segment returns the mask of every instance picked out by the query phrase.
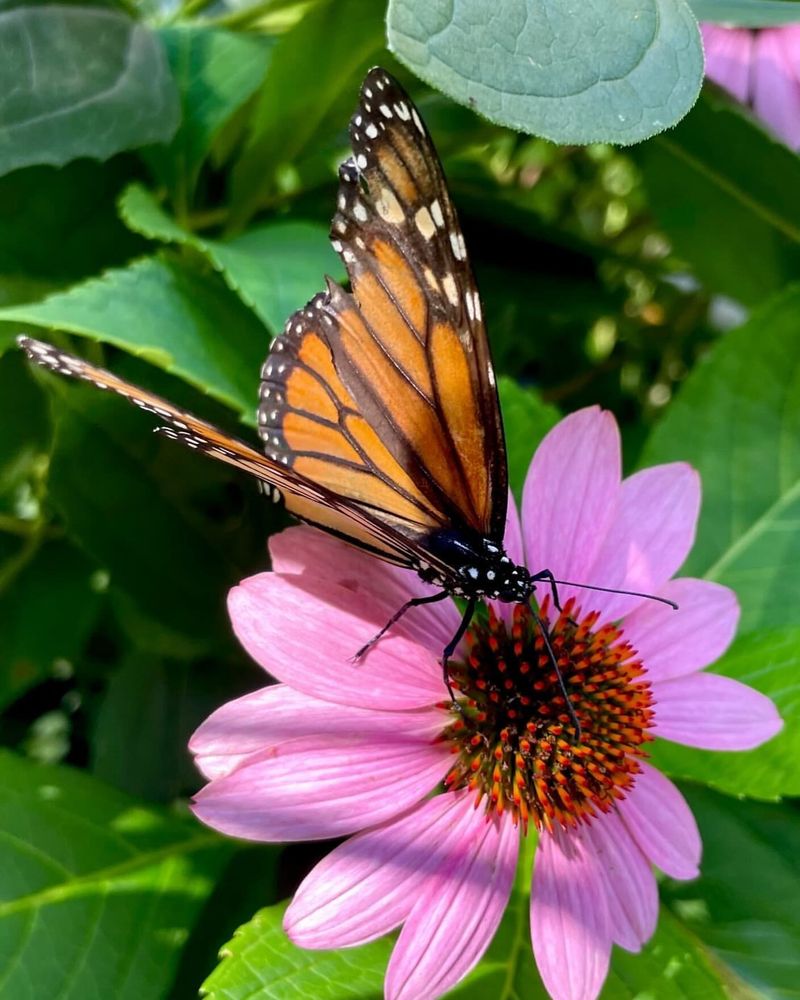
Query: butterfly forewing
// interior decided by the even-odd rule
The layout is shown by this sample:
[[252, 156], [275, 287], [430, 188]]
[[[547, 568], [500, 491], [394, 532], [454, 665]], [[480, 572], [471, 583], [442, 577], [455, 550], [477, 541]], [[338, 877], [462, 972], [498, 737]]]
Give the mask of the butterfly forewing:
[[[318, 313], [319, 336], [329, 348], [332, 372], [347, 397], [348, 418], [360, 420], [373, 433], [361, 456], [367, 471], [359, 480], [358, 500], [380, 507], [387, 479], [420, 510], [413, 533], [435, 524], [450, 529], [466, 528], [492, 538], [502, 538], [506, 506], [506, 462], [501, 421], [479, 299], [458, 224], [432, 142], [413, 104], [399, 85], [382, 70], [372, 70], [363, 83], [359, 108], [349, 127], [354, 156], [341, 166], [337, 210], [330, 230], [334, 248], [341, 254], [351, 282], [352, 294], [329, 281], [328, 292], [311, 304]], [[331, 401], [309, 383], [309, 397], [301, 395], [298, 382], [294, 405], [265, 399], [271, 433], [292, 455], [292, 445], [281, 432], [284, 420], [295, 421], [298, 407], [322, 422]], [[320, 464], [311, 476], [332, 482], [330, 469]], [[308, 311], [300, 310], [287, 326], [303, 325]], [[346, 495], [355, 496], [356, 486], [337, 480]], [[330, 466], [342, 463], [341, 451], [330, 454]], [[281, 388], [266, 378], [264, 387], [272, 393]]]

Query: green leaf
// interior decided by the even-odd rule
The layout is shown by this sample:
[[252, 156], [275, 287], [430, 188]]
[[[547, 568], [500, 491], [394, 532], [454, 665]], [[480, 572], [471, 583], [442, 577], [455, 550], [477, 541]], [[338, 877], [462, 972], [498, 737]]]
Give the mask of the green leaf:
[[251, 36], [191, 25], [160, 29], [158, 34], [164, 44], [172, 73], [179, 90], [183, 114], [180, 127], [169, 145], [147, 151], [146, 158], [172, 192], [177, 204], [184, 208], [191, 197], [200, 167], [209, 153], [214, 138], [231, 117], [257, 89], [266, 71], [272, 40], [265, 36]]
[[179, 122], [178, 97], [159, 41], [147, 28], [118, 13], [89, 7], [21, 7], [0, 13], [0, 100], [0, 175], [30, 164], [62, 165], [82, 155], [103, 160], [120, 151], [171, 139]]
[[746, 304], [755, 305], [796, 277], [800, 268], [800, 158], [771, 136], [728, 98], [707, 88], [691, 114], [676, 128], [642, 147], [638, 156], [653, 212], [678, 253], [686, 259], [711, 290], [725, 293]]
[[355, 998], [362, 1000], [379, 1000], [383, 995], [383, 978], [391, 947], [391, 941], [385, 938], [362, 947], [331, 952], [301, 950], [289, 941], [282, 928], [284, 904], [261, 910], [250, 922], [239, 929], [232, 940], [223, 949], [221, 963], [203, 984], [202, 991], [212, 1000], [244, 1000], [255, 997], [265, 1000], [305, 996], [328, 1000]]
[[[796, 998], [800, 964], [800, 914], [796, 903], [800, 896], [800, 824], [796, 807], [738, 801], [692, 786], [684, 789], [703, 836], [704, 852], [700, 879], [687, 883], [667, 882], [663, 888], [665, 896], [690, 932], [712, 949], [718, 959], [763, 995], [775, 1000]], [[729, 995], [743, 995], [734, 987]]]
[[[800, 600], [800, 422], [800, 338], [797, 334], [800, 287], [794, 286], [755, 313], [747, 323], [721, 340], [704, 363], [693, 372], [645, 447], [642, 465], [675, 460], [688, 461], [700, 471], [703, 485], [703, 501], [696, 543], [681, 573], [712, 579], [735, 589], [742, 607], [740, 635], [752, 639], [740, 643], [713, 668], [747, 681], [779, 702], [788, 731], [800, 720], [800, 702], [791, 694], [800, 664], [800, 647], [796, 642], [798, 604]], [[747, 755], [747, 764], [735, 771], [720, 755], [705, 775], [720, 786], [743, 794], [772, 795], [799, 790], [794, 754], [797, 737], [786, 733]], [[697, 751], [672, 747], [664, 752], [677, 773], [698, 774], [702, 763]]]
[[797, 703], [797, 677], [800, 664], [800, 629], [796, 626], [784, 629], [755, 631], [737, 640], [725, 656], [713, 666], [713, 672], [726, 675], [765, 692], [772, 698], [785, 722], [784, 729], [764, 746], [754, 751], [722, 753], [690, 749], [658, 739], [652, 749], [652, 764], [676, 777], [692, 779], [732, 795], [748, 795], [753, 798], [768, 800], [800, 795], [800, 773], [794, 763], [800, 758], [800, 710]]
[[509, 483], [519, 502], [526, 474], [535, 450], [542, 438], [558, 422], [559, 414], [556, 408], [543, 402], [534, 390], [523, 388], [511, 378], [501, 377], [498, 383], [504, 426], [509, 469]]
[[0, 921], [0, 963], [3, 994], [16, 1000], [34, 1000], [58, 996], [66, 1000], [108, 997], [125, 1000], [166, 996], [174, 977], [181, 949], [232, 849], [213, 834], [199, 830], [195, 823], [173, 820], [70, 769], [38, 766], [5, 753], [0, 754], [0, 864], [4, 874]]
[[258, 319], [234, 297], [216, 276], [166, 254], [137, 261], [126, 268], [109, 270], [104, 275], [47, 298], [42, 302], [0, 309], [0, 319], [71, 332], [118, 346], [180, 377], [251, 419], [257, 397], [258, 372], [268, 347], [268, 335]]
[[234, 238], [224, 241], [201, 238], [180, 227], [158, 204], [151, 193], [135, 183], [127, 189], [120, 200], [120, 214], [131, 229], [151, 239], [188, 245], [203, 253], [245, 304], [251, 307], [273, 334], [280, 332], [289, 316], [323, 287], [326, 273], [342, 279], [344, 274], [340, 260], [331, 248], [326, 228], [313, 223], [300, 221], [272, 222], [257, 226]]
[[[251, 124], [248, 143], [234, 171], [231, 213], [234, 226], [247, 221], [267, 197], [276, 194], [279, 170], [291, 164], [313, 137], [332, 106], [342, 96], [349, 108], [355, 108], [360, 77], [377, 58], [383, 45], [384, 30], [382, 5], [370, 0], [325, 0], [315, 4], [296, 26], [282, 36], [274, 50]], [[340, 121], [343, 134], [349, 116], [345, 113]]]
[[[63, 284], [83, 279], [108, 266], [120, 266], [144, 250], [143, 241], [124, 227], [117, 216], [116, 199], [136, 168], [132, 157], [122, 156], [104, 164], [86, 160], [75, 161], [61, 168], [30, 167], [0, 178], [0, 274], [34, 282], [40, 280], [45, 292], [53, 290], [46, 283]], [[40, 295], [29, 295], [16, 301], [27, 301]], [[10, 304], [7, 298], [1, 298], [0, 304]]]
[[[67, 542], [59, 540], [46, 543], [37, 548], [0, 590], [0, 634], [4, 638], [0, 647], [0, 708], [5, 707], [35, 684], [53, 675], [57, 661], [74, 664], [96, 620], [100, 605], [100, 596], [92, 586], [93, 563]], [[0, 581], [7, 573], [7, 564], [0, 567]]]
[[49, 444], [51, 430], [46, 398], [31, 376], [30, 370], [20, 353], [15, 351], [0, 358], [0, 498], [0, 509], [8, 507], [6, 498], [34, 472]]
[[390, 49], [421, 78], [463, 104], [468, 104], [494, 122], [569, 145], [600, 141], [627, 144], [638, 142], [675, 124], [688, 112], [698, 96], [703, 76], [703, 53], [696, 22], [684, 0], [594, 0], [577, 8], [568, 0], [553, 0], [546, 4], [532, 0], [503, 0], [489, 5], [482, 0], [389, 0], [388, 35]]
[[688, 0], [695, 17], [700, 21], [706, 21], [746, 27], [763, 27], [780, 25], [800, 21], [800, 5], [790, 0]]

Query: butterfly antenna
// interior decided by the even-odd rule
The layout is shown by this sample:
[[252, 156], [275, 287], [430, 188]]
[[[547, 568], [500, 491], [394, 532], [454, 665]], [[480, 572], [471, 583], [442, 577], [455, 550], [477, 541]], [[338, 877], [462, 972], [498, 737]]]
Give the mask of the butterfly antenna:
[[556, 579], [552, 579], [551, 582], [561, 586], [568, 586], [577, 588], [616, 594], [639, 597], [661, 603], [670, 607], [674, 610], [679, 610], [679, 605], [675, 602], [664, 597], [647, 593], [623, 589], [611, 588], [585, 584]]
[[582, 735], [582, 728], [569, 694], [551, 642], [547, 624], [534, 610], [533, 615], [540, 629], [550, 661], [557, 675], [558, 683], [566, 703], [567, 710], [576, 732], [575, 742], [580, 742]]

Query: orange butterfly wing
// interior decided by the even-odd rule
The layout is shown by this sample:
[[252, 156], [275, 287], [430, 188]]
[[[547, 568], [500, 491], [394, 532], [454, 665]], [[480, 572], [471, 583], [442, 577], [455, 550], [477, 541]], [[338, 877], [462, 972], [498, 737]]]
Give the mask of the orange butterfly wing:
[[352, 294], [329, 280], [327, 290], [291, 318], [264, 366], [259, 422], [267, 453], [369, 511], [418, 545], [429, 531], [463, 529], [501, 540], [506, 514], [507, 474], [501, 418], [478, 294], [467, 259], [464, 243], [433, 145], [409, 97], [382, 69], [368, 73], [350, 130], [354, 156], [340, 168], [340, 189], [330, 237], [350, 276]]

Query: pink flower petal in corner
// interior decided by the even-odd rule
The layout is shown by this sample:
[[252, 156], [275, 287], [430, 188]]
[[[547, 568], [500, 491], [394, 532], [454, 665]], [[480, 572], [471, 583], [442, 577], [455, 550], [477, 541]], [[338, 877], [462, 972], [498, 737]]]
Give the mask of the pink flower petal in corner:
[[624, 636], [637, 651], [652, 681], [663, 681], [693, 673], [715, 662], [727, 649], [734, 637], [739, 617], [739, 606], [735, 593], [729, 588], [713, 582], [688, 578], [679, 578], [669, 582], [658, 591], [658, 595], [674, 601], [679, 605], [678, 612], [657, 602], [644, 602], [624, 619]]
[[553, 1000], [595, 1000], [605, 979], [609, 964], [612, 940], [605, 887], [593, 852], [575, 835], [560, 837], [558, 842], [552, 835], [542, 833], [536, 852], [531, 900], [531, 930], [534, 955], [544, 983]]
[[800, 148], [800, 81], [788, 53], [783, 30], [779, 28], [761, 30], [755, 40], [753, 101], [755, 113], [788, 145], [794, 149]]
[[755, 748], [773, 737], [782, 727], [783, 723], [773, 702], [763, 694], [733, 679], [711, 673], [699, 673], [652, 685], [655, 705], [655, 732], [663, 738], [686, 745], [711, 750], [745, 750]]
[[[296, 586], [297, 576], [266, 573], [247, 579], [229, 593], [228, 608], [236, 636], [250, 655], [276, 678], [315, 698], [354, 706], [381, 709], [409, 709], [431, 704], [446, 697], [437, 654], [404, 636], [389, 633], [361, 662], [353, 662], [354, 653], [378, 631], [387, 618], [371, 596], [307, 579], [303, 587]], [[266, 608], [275, 608], [276, 612], [265, 614]]]
[[753, 33], [747, 29], [728, 28], [710, 24], [702, 24], [701, 29], [705, 51], [707, 76], [726, 90], [741, 102], [746, 102], [750, 96], [751, 60], [753, 48]]
[[659, 868], [671, 877], [684, 880], [698, 876], [702, 845], [696, 821], [686, 801], [671, 781], [649, 764], [642, 762], [642, 772], [637, 778], [634, 787], [618, 805], [618, 810], [626, 826], [644, 854]]
[[384, 822], [425, 798], [445, 775], [450, 759], [446, 746], [434, 744], [432, 726], [423, 720], [423, 724], [398, 726], [386, 733], [325, 738], [318, 736], [289, 741], [266, 751], [260, 759], [251, 758], [231, 773], [208, 784], [196, 795], [193, 811], [204, 823], [228, 835], [267, 842], [324, 839], [341, 836]]
[[417, 1000], [424, 997], [438, 997], [454, 985], [477, 963], [494, 935], [507, 904], [513, 881], [519, 846], [519, 833], [508, 816], [487, 818], [483, 811], [474, 809], [471, 796], [468, 792], [460, 798], [460, 815], [453, 819], [458, 831], [441, 854], [438, 877], [429, 879], [416, 899], [393, 952], [386, 975], [385, 994], [387, 1000]]
[[470, 796], [462, 794], [441, 795], [415, 806], [398, 818], [352, 838], [337, 848], [317, 865], [301, 884], [285, 916], [284, 926], [291, 939], [300, 947], [329, 949], [354, 946], [388, 933], [407, 918], [419, 895], [446, 860], [460, 829], [458, 820], [471, 805]]
[[[621, 466], [619, 433], [614, 417], [596, 406], [569, 415], [547, 434], [534, 455], [524, 487], [522, 507], [522, 527], [527, 556], [527, 566], [533, 573], [549, 568], [557, 577], [578, 582], [588, 582], [587, 571], [594, 562], [615, 513], [621, 477]], [[565, 587], [564, 600], [570, 595]]]

